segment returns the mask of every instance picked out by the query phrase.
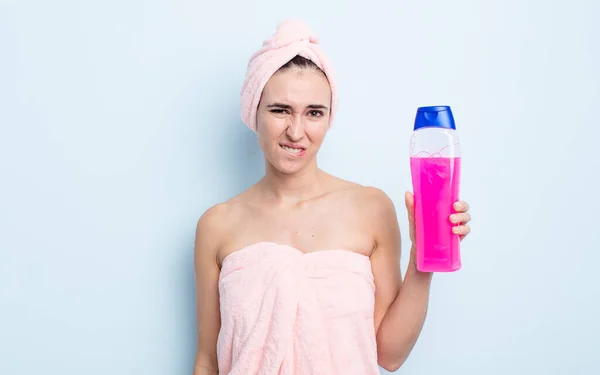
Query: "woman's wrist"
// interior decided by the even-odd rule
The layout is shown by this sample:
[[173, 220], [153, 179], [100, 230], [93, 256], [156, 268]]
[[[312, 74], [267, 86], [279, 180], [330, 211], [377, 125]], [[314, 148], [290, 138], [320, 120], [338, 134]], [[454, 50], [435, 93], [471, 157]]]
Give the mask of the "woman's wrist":
[[409, 263], [406, 274], [406, 278], [416, 278], [420, 280], [427, 281], [431, 281], [433, 276], [433, 272], [422, 272], [417, 269], [416, 254], [416, 245], [413, 243], [411, 243], [410, 258]]

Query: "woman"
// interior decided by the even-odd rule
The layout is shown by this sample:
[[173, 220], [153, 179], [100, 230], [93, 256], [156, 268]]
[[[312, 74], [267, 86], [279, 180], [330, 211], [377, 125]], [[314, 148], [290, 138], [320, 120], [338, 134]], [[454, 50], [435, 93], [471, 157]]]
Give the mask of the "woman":
[[[390, 371], [398, 369], [410, 353], [421, 330], [426, 314], [432, 274], [416, 271], [413, 244], [406, 277], [402, 280], [400, 265], [401, 238], [394, 204], [381, 190], [342, 180], [319, 169], [316, 157], [335, 113], [337, 98], [336, 88], [330, 64], [307, 27], [299, 21], [288, 21], [279, 25], [276, 32], [250, 60], [241, 100], [242, 118], [256, 134], [265, 158], [266, 172], [263, 178], [239, 195], [206, 211], [198, 221], [195, 245], [195, 263], [197, 286], [198, 349], [194, 374], [345, 374], [379, 374], [378, 365]], [[450, 219], [458, 224], [453, 231], [463, 239], [469, 232], [468, 203], [461, 201], [454, 204], [457, 211]], [[411, 242], [415, 243], [413, 216], [413, 195], [406, 193]]]

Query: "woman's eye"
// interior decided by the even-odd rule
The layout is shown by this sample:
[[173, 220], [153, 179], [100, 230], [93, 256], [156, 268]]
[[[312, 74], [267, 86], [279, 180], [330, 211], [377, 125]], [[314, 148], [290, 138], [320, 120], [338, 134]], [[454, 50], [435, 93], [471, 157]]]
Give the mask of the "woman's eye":
[[323, 112], [322, 111], [314, 110], [309, 112], [312, 117], [319, 117], [323, 115]]
[[274, 109], [270, 110], [270, 112], [278, 114], [281, 114], [286, 113], [286, 110], [282, 109]]

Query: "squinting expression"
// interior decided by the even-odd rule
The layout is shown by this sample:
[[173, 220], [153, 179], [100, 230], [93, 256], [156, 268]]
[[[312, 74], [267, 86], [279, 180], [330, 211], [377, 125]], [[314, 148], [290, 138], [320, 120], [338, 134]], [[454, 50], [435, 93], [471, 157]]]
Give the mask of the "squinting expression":
[[275, 169], [286, 174], [297, 172], [309, 164], [316, 163], [316, 155], [323, 141], [329, 125], [329, 114], [331, 99], [331, 90], [327, 79], [321, 72], [310, 69], [302, 70], [294, 68], [281, 71], [272, 76], [264, 88], [257, 113], [257, 129], [259, 144], [266, 158]]

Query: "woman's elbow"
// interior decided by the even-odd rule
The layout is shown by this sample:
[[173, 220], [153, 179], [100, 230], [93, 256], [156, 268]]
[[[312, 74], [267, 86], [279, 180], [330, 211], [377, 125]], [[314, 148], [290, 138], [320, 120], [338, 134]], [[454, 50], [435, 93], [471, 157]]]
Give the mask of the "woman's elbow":
[[398, 370], [401, 366], [401, 364], [396, 362], [389, 362], [379, 361], [379, 366], [385, 370], [389, 372], [394, 372]]
[[378, 365], [382, 368], [389, 372], [393, 372], [398, 370], [404, 363], [406, 359], [406, 356], [393, 356], [385, 355], [380, 353], [378, 357]]

